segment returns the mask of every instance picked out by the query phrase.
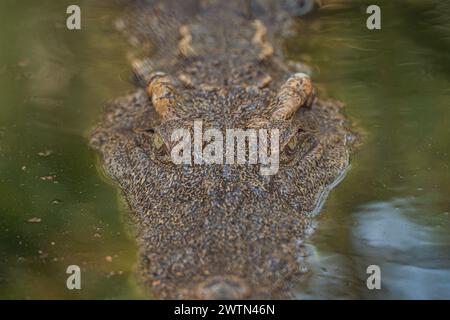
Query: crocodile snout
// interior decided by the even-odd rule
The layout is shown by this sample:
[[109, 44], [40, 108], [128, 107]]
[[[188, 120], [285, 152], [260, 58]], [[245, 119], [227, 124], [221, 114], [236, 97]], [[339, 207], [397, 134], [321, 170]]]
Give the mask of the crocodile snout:
[[218, 300], [225, 299], [231, 300], [236, 299], [245, 299], [249, 297], [251, 292], [250, 288], [246, 282], [242, 279], [238, 277], [234, 276], [216, 276], [207, 279], [196, 286], [195, 291], [196, 296], [200, 299]]

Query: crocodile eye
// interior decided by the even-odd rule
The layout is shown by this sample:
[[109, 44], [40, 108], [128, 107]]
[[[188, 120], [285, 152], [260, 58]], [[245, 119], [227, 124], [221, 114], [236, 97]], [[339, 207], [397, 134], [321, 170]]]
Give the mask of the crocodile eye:
[[287, 148], [291, 151], [295, 151], [297, 147], [298, 143], [298, 140], [296, 135], [294, 136], [290, 139], [290, 140], [287, 145]]
[[154, 134], [153, 143], [153, 144], [157, 151], [158, 150], [162, 150], [160, 149], [164, 146], [164, 142], [162, 138], [159, 134]]
[[171, 162], [171, 158], [165, 143], [162, 137], [157, 133], [156, 132], [153, 136], [154, 155], [157, 160], [164, 163], [167, 163]]
[[280, 159], [281, 163], [287, 164], [292, 162], [295, 159], [299, 149], [299, 140], [297, 135], [294, 135], [285, 146], [280, 155]]

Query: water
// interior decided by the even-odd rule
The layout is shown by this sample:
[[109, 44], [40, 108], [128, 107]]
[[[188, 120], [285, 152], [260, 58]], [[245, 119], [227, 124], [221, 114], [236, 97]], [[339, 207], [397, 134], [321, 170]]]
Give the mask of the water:
[[[296, 290], [299, 298], [450, 298], [450, 159], [450, 62], [448, 54], [450, 47], [450, 5], [437, 1], [378, 1], [382, 9], [382, 31], [368, 31], [365, 27], [365, 3], [358, 1], [339, 6], [329, 5], [298, 24], [298, 35], [286, 40], [286, 48], [290, 58], [305, 60], [311, 65], [315, 81], [323, 94], [346, 102], [346, 114], [365, 132], [364, 144], [355, 156], [345, 179], [331, 192], [319, 217], [315, 234], [307, 243], [312, 276]], [[95, 124], [104, 102], [132, 90], [126, 56], [127, 43], [111, 29], [113, 17], [121, 13], [120, 3], [101, 1], [79, 1], [82, 11], [82, 31], [68, 32], [65, 28], [65, 11], [71, 1], [21, 1], [3, 0], [0, 5], [0, 139], [0, 298], [97, 298], [102, 299], [147, 297], [137, 284], [134, 274], [136, 246], [129, 231], [126, 210], [116, 190], [102, 174], [95, 156], [85, 143], [88, 132]], [[81, 291], [66, 290], [66, 267], [77, 263], [83, 270]], [[372, 264], [380, 265], [382, 274], [382, 290], [369, 291], [366, 286], [366, 267]]]
[[[136, 257], [136, 247], [128, 232], [125, 216], [115, 190], [99, 173], [95, 156], [87, 146], [87, 133], [95, 124], [103, 102], [131, 89], [127, 76], [128, 70], [125, 55], [125, 42], [111, 30], [111, 21], [120, 8], [102, 2], [82, 1], [83, 31], [68, 32], [65, 26], [66, 10], [71, 1], [7, 1], [0, 3], [0, 18], [2, 22], [0, 52], [0, 249], [0, 298], [99, 298], [103, 299], [143, 297], [136, 285], [133, 268]], [[82, 269], [82, 290], [69, 291], [66, 287], [66, 267], [77, 263]]]
[[[311, 63], [317, 84], [330, 96], [345, 102], [347, 114], [364, 130], [365, 142], [353, 159], [352, 166], [343, 182], [331, 193], [320, 216], [315, 235], [309, 240], [313, 273], [310, 281], [299, 288], [299, 298], [450, 298], [450, 172], [449, 168], [450, 138], [450, 19], [450, 4], [439, 1], [379, 1], [382, 11], [382, 31], [370, 31], [365, 28], [365, 2], [354, 2], [350, 5], [325, 7], [309, 20], [298, 24], [299, 36], [288, 40], [287, 47], [292, 57], [307, 59]], [[381, 266], [382, 290], [369, 291], [366, 286], [366, 267], [372, 264]]]

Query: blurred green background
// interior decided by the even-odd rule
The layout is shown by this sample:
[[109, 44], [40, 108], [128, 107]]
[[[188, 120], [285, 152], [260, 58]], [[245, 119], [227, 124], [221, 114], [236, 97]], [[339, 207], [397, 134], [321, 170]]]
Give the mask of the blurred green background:
[[[125, 56], [126, 43], [112, 28], [113, 19], [122, 9], [112, 1], [76, 1], [82, 9], [82, 30], [69, 32], [66, 28], [66, 8], [74, 1], [7, 1], [0, 1], [0, 93], [0, 298], [133, 298], [141, 295], [136, 288], [133, 266], [136, 258], [136, 249], [128, 230], [126, 215], [122, 215], [124, 204], [119, 201], [117, 190], [101, 175], [95, 155], [87, 145], [87, 135], [97, 121], [104, 102], [130, 90], [129, 70]], [[82, 271], [82, 290], [69, 291], [66, 287], [66, 267], [72, 264], [79, 265]]]
[[[367, 31], [365, 9], [369, 3], [361, 1], [324, 1], [321, 9], [297, 23], [297, 34], [285, 40], [288, 58], [308, 63], [321, 95], [339, 99], [345, 103], [348, 116], [365, 131], [364, 144], [353, 159], [352, 166], [343, 182], [332, 191], [318, 219], [314, 236], [308, 240], [309, 259], [312, 269], [311, 277], [297, 288], [297, 298], [450, 298], [450, 54], [450, 3], [442, 1], [376, 1], [382, 10], [382, 31]], [[130, 235], [125, 205], [120, 199], [118, 191], [103, 175], [96, 157], [86, 144], [89, 131], [95, 124], [105, 101], [125, 94], [133, 89], [126, 57], [128, 44], [112, 27], [114, 19], [124, 9], [119, 1], [76, 1], [82, 9], [82, 31], [68, 31], [65, 25], [66, 9], [73, 1], [1, 0], [0, 8], [0, 298], [13, 299], [86, 299], [144, 298], [134, 274], [137, 247]], [[371, 264], [381, 265], [383, 290], [371, 291], [366, 288], [366, 267]], [[66, 288], [66, 268], [73, 263], [82, 268], [82, 290], [70, 291]]]

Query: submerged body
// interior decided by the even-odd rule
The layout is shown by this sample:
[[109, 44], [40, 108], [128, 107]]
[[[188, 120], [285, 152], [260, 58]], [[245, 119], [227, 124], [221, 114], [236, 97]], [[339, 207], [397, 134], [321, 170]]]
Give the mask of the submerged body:
[[[106, 109], [101, 122], [92, 134], [91, 144], [100, 154], [107, 172], [120, 186], [131, 208], [140, 250], [140, 271], [145, 284], [157, 298], [290, 298], [290, 288], [306, 270], [302, 242], [312, 230], [313, 219], [322, 198], [347, 168], [354, 137], [339, 103], [317, 99], [308, 76], [298, 73], [297, 65], [285, 62], [278, 39], [292, 21], [279, 1], [153, 1], [135, 3], [119, 26], [139, 48], [147, 48], [146, 40], [157, 50], [149, 57], [134, 62], [136, 77], [143, 86], [133, 94], [116, 100]], [[201, 119], [206, 127], [215, 128], [224, 131], [229, 128], [277, 128], [280, 133], [279, 168], [274, 175], [262, 175], [258, 165], [210, 164], [177, 165], [171, 161], [170, 151], [173, 146], [170, 136], [173, 130]]]

